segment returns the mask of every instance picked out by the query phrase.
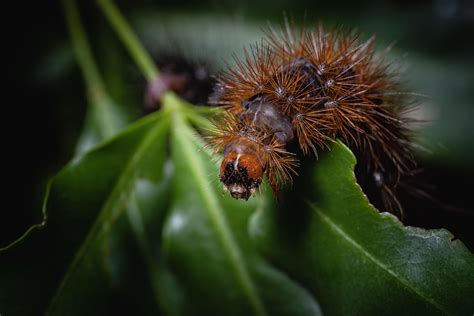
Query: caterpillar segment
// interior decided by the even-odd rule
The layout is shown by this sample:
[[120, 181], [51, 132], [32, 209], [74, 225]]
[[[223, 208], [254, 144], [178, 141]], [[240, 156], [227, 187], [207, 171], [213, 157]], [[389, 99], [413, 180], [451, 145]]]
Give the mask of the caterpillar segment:
[[243, 59], [236, 59], [236, 66], [228, 69], [219, 79], [211, 103], [225, 108], [226, 112], [223, 118], [215, 122], [216, 130], [210, 141], [218, 151], [224, 151], [224, 156], [220, 171], [220, 180], [233, 197], [247, 199], [257, 191], [265, 174], [276, 195], [283, 184], [289, 182], [296, 173], [298, 162], [296, 154], [287, 150], [289, 143], [296, 142], [303, 155], [315, 155], [332, 141], [340, 139], [352, 149], [364, 174], [361, 178], [375, 186], [379, 190], [385, 209], [394, 213], [402, 213], [401, 206], [397, 198], [397, 191], [400, 181], [411, 175], [416, 167], [411, 149], [409, 121], [404, 114], [411, 108], [398, 91], [399, 87], [397, 75], [383, 57], [376, 57], [374, 37], [362, 42], [356, 33], [327, 32], [320, 26], [314, 29], [304, 29], [298, 32], [289, 23], [281, 35], [269, 30], [265, 40], [245, 51]]

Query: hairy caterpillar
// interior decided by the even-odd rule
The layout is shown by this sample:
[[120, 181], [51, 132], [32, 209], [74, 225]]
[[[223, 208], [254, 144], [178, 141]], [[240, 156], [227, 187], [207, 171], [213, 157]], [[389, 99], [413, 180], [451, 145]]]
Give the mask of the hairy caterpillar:
[[356, 32], [345, 33], [338, 31], [326, 32], [321, 25], [312, 30], [307, 28], [297, 32], [288, 22], [281, 35], [271, 29], [262, 42], [245, 51], [244, 59], [236, 59], [236, 67], [230, 68], [220, 76], [211, 103], [224, 107], [226, 111], [223, 118], [215, 122], [216, 131], [210, 138], [210, 143], [219, 151], [224, 151], [224, 156], [220, 169], [220, 180], [233, 197], [247, 199], [255, 193], [265, 175], [276, 195], [283, 184], [291, 181], [298, 164], [296, 153], [290, 152], [287, 145], [296, 142], [303, 155], [314, 154], [336, 139], [340, 139], [352, 149], [357, 156], [359, 168], [363, 169], [363, 178], [379, 190], [384, 209], [396, 213], [401, 213], [401, 206], [397, 198], [397, 191], [407, 178], [411, 177], [416, 166], [410, 144], [410, 131], [407, 124], [409, 120], [404, 115], [410, 107], [398, 91], [399, 84], [391, 65], [374, 54], [374, 37], [362, 42]]

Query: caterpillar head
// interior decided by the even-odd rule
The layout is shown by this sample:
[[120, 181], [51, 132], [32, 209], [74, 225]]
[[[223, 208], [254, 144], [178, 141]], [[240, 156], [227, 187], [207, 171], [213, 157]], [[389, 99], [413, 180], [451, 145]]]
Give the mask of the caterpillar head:
[[243, 153], [238, 150], [230, 150], [225, 155], [220, 168], [220, 179], [224, 186], [225, 190], [229, 191], [232, 197], [239, 199], [239, 198], [247, 200], [250, 196], [254, 195], [262, 180], [264, 169], [260, 161], [256, 155], [251, 153]]

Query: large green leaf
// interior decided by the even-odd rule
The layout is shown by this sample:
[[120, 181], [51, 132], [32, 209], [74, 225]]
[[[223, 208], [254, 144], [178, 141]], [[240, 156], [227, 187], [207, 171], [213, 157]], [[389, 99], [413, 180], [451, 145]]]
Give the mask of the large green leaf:
[[315, 300], [305, 289], [261, 258], [249, 238], [247, 230], [249, 220], [254, 211], [264, 205], [257, 204], [262, 202], [257, 199], [244, 203], [231, 199], [227, 194], [223, 195], [216, 174], [217, 166], [208, 152], [203, 149], [204, 145], [180, 116], [175, 115], [173, 120], [172, 139], [172, 157], [175, 164], [175, 172], [173, 182], [173, 196], [169, 215], [163, 229], [163, 255], [167, 266], [175, 275], [181, 291], [180, 314], [190, 315], [317, 315], [321, 312]]
[[[150, 169], [150, 174], [162, 173], [166, 151], [166, 136], [169, 121], [164, 113], [147, 118], [140, 124], [134, 125], [109, 145], [104, 152], [99, 154], [95, 151], [84, 158], [80, 158], [64, 170], [52, 183], [50, 196], [46, 204], [47, 212], [54, 227], [63, 225], [64, 229], [76, 225], [85, 229], [74, 235], [69, 233], [71, 249], [77, 250], [68, 268], [63, 277], [49, 310], [50, 313], [59, 315], [70, 314], [74, 311], [84, 311], [84, 304], [90, 308], [87, 313], [99, 313], [98, 306], [114, 306], [105, 300], [110, 296], [106, 289], [112, 287], [114, 282], [125, 285], [120, 277], [114, 276], [114, 272], [119, 272], [127, 258], [127, 253], [114, 251], [114, 247], [121, 247], [125, 236], [129, 236], [131, 229], [125, 210], [130, 206], [132, 196], [136, 196], [134, 188], [146, 169]], [[85, 220], [89, 221], [88, 225], [77, 222]], [[151, 159], [155, 161], [152, 169], [150, 167]]]
[[[98, 303], [97, 299], [104, 299], [102, 293], [107, 283], [103, 280], [104, 272], [97, 268], [105, 255], [100, 253], [105, 239], [117, 238], [107, 221], [115, 213], [126, 208], [145, 260], [148, 264], [149, 274], [158, 304], [168, 313], [189, 314], [197, 311], [238, 315], [246, 311], [261, 315], [267, 314], [267, 310], [277, 309], [270, 314], [293, 315], [315, 315], [319, 310], [313, 298], [303, 289], [279, 272], [266, 264], [259, 258], [247, 237], [239, 243], [226, 220], [221, 203], [231, 204], [226, 210], [235, 211], [237, 231], [245, 232], [246, 219], [255, 207], [255, 203], [246, 205], [245, 210], [239, 210], [241, 205], [218, 195], [216, 186], [209, 186], [207, 177], [215, 170], [215, 164], [210, 162], [209, 154], [196, 144], [199, 140], [191, 131], [184, 121], [181, 113], [177, 111], [173, 115], [172, 159], [175, 165], [174, 184], [170, 214], [163, 228], [164, 248], [161, 254], [151, 250], [161, 245], [160, 234], [151, 237], [146, 231], [161, 213], [155, 212], [154, 217], [143, 220], [143, 213], [150, 215], [150, 207], [139, 206], [136, 197], [123, 191], [123, 186], [119, 184], [121, 195], [99, 194], [106, 201], [101, 204], [107, 207], [101, 214], [75, 257], [64, 278], [50, 309], [50, 314], [72, 314], [76, 311], [85, 311], [81, 306], [89, 303], [88, 313], [101, 310], [96, 307], [108, 306], [106, 302]], [[292, 303], [279, 306], [273, 302], [284, 302], [283, 297], [291, 297]], [[78, 284], [93, 285], [93, 291], [78, 287]], [[183, 223], [194, 223], [185, 231], [181, 231]], [[124, 205], [120, 196], [128, 197], [128, 203]], [[150, 173], [158, 167], [148, 165]], [[130, 181], [128, 173], [123, 174]], [[118, 179], [117, 184], [121, 183], [122, 179]], [[182, 273], [187, 277], [182, 280]], [[228, 202], [218, 202], [223, 199]]]
[[[51, 182], [45, 205], [48, 220], [46, 228], [32, 236], [16, 247], [0, 254], [1, 258], [0, 281], [0, 301], [3, 313], [10, 314], [39, 315], [51, 300], [56, 291], [56, 301], [66, 301], [78, 313], [89, 308], [99, 314], [103, 309], [118, 306], [115, 302], [126, 280], [120, 271], [134, 271], [133, 266], [141, 266], [135, 254], [140, 251], [131, 237], [135, 238], [124, 210], [132, 194], [143, 196], [137, 183], [141, 183], [146, 171], [147, 178], [161, 180], [153, 184], [161, 194], [153, 194], [154, 198], [166, 197], [166, 190], [158, 190], [164, 186], [163, 166], [166, 153], [165, 144], [169, 123], [164, 112], [148, 117], [132, 125], [119, 135], [108, 142], [76, 158], [63, 169]], [[140, 288], [145, 289], [148, 281], [148, 275], [141, 278]], [[134, 281], [138, 280], [140, 273], [136, 277], [127, 276]], [[71, 280], [73, 290], [68, 291]]]
[[[202, 110], [192, 108], [168, 94], [163, 101], [163, 110], [134, 123], [114, 138], [76, 158], [53, 179], [45, 205], [49, 218], [47, 228], [10, 251], [25, 253], [18, 262], [4, 256], [0, 262], [0, 307], [6, 314], [35, 315], [47, 309], [50, 315], [101, 315], [128, 311], [135, 314], [199, 315], [320, 315], [319, 301], [325, 314], [467, 314], [473, 307], [468, 298], [473, 289], [473, 255], [458, 241], [452, 241], [447, 231], [428, 231], [402, 226], [393, 216], [379, 213], [371, 207], [355, 182], [353, 173], [354, 157], [343, 145], [337, 144], [316, 163], [312, 163], [314, 170], [304, 173], [313, 177], [305, 187], [308, 193], [298, 192], [299, 186], [288, 190], [290, 198], [275, 206], [270, 190], [247, 202], [234, 200], [223, 192], [217, 176], [218, 165], [204, 145], [200, 136], [191, 128], [190, 123], [202, 126], [207, 124]], [[26, 254], [34, 248], [42, 250], [42, 255]]]
[[307, 204], [295, 209], [270, 209], [257, 213], [251, 229], [253, 238], [267, 258], [303, 284], [318, 298], [326, 315], [373, 315], [386, 314], [395, 315], [406, 314], [431, 315], [443, 314], [458, 315], [470, 315], [474, 310], [474, 257], [462, 243], [445, 230], [427, 230], [411, 227], [405, 227], [391, 214], [378, 212], [370, 205], [355, 181], [353, 170], [356, 161], [351, 152], [342, 144], [335, 144], [312, 168], [312, 182], [308, 185]]
[[[195, 122], [205, 122], [198, 112], [193, 112], [169, 96], [166, 103], [169, 109], [135, 123], [110, 141], [76, 158], [53, 179], [45, 205], [49, 219], [47, 229], [39, 235], [43, 237], [44, 256], [37, 258], [33, 270], [28, 263], [1, 271], [12, 282], [3, 288], [2, 299], [9, 313], [32, 315], [40, 313], [49, 300], [48, 315], [70, 315], [81, 314], [96, 315], [126, 310], [141, 314], [156, 314], [157, 310], [173, 315], [205, 314], [308, 315], [320, 314], [318, 304], [310, 293], [260, 257], [247, 234], [247, 222], [259, 204], [258, 200], [243, 204], [221, 194], [221, 188], [217, 181], [211, 181], [210, 174], [217, 180], [217, 167], [200, 139], [192, 130], [186, 120], [188, 116]], [[32, 289], [41, 288], [42, 292], [35, 297], [33, 291], [26, 296], [34, 298], [27, 308], [22, 307], [20, 289], [25, 286]], [[170, 144], [171, 160], [166, 161], [167, 145], [170, 119], [172, 123]], [[29, 244], [39, 247], [32, 237], [19, 246], [25, 248]], [[22, 278], [14, 277], [11, 273], [30, 276]], [[22, 284], [16, 288], [14, 283], [19, 280]], [[172, 175], [171, 191], [168, 184]]]

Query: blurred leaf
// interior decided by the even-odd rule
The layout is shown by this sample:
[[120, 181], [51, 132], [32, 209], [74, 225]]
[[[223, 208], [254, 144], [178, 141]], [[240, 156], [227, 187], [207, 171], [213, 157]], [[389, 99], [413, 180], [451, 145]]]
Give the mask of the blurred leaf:
[[[18, 246], [0, 254], [1, 258], [0, 278], [1, 282], [0, 293], [1, 311], [7, 314], [41, 315], [61, 282], [52, 310], [71, 307], [77, 314], [82, 313], [87, 309], [98, 314], [113, 307], [120, 310], [126, 300], [121, 299], [117, 300], [117, 295], [133, 283], [140, 283], [140, 288], [127, 293], [131, 295], [141, 292], [150, 293], [147, 289], [148, 275], [141, 276], [146, 270], [142, 268], [132, 268], [140, 265], [137, 247], [131, 236], [135, 238], [124, 210], [132, 193], [136, 191], [137, 183], [144, 173], [143, 167], [149, 168], [151, 161], [149, 155], [153, 156], [153, 169], [148, 175], [150, 179], [161, 179], [154, 185], [158, 188], [163, 185], [163, 166], [166, 153], [165, 144], [169, 121], [163, 112], [148, 116], [132, 125], [112, 140], [76, 158], [63, 169], [51, 182], [45, 204], [48, 220], [46, 228], [26, 240]], [[166, 189], [155, 197], [166, 196]], [[74, 295], [80, 292], [82, 300]], [[141, 297], [140, 304], [147, 300]], [[73, 262], [67, 273], [67, 266]], [[160, 212], [157, 206], [156, 212]]]
[[[87, 313], [98, 312], [98, 307], [106, 302], [92, 304], [98, 299], [107, 294], [106, 288], [111, 286], [107, 276], [120, 269], [124, 254], [116, 258], [111, 258], [111, 244], [116, 240], [121, 240], [121, 221], [128, 223], [125, 210], [138, 177], [143, 173], [144, 166], [149, 167], [150, 155], [154, 158], [153, 173], [162, 173], [165, 154], [165, 143], [168, 126], [167, 115], [160, 113], [139, 122], [128, 129], [102, 150], [93, 152], [75, 161], [63, 170], [53, 181], [50, 188], [50, 196], [46, 202], [45, 207], [53, 225], [66, 227], [76, 225], [86, 229], [74, 235], [69, 233], [71, 249], [79, 249], [74, 255], [71, 263], [61, 282], [60, 286], [49, 310], [50, 314], [69, 314], [75, 311], [85, 312], [82, 304], [87, 303]], [[79, 292], [84, 301], [77, 299]], [[92, 225], [88, 233], [89, 225]]]
[[125, 112], [110, 99], [105, 96], [97, 100], [91, 100], [88, 107], [84, 124], [83, 129], [76, 146], [77, 155], [85, 152], [101, 142], [117, 134], [122, 128], [126, 126], [130, 119]]
[[260, 211], [253, 223], [251, 232], [259, 247], [266, 257], [303, 284], [318, 298], [326, 315], [346, 315], [350, 314], [371, 315], [386, 314], [395, 315], [405, 314], [434, 315], [440, 314], [469, 315], [474, 309], [474, 301], [468, 298], [474, 294], [474, 257], [462, 243], [445, 230], [427, 230], [411, 227], [405, 227], [391, 214], [377, 212], [368, 202], [355, 181], [353, 170], [355, 158], [345, 146], [337, 144], [318, 161], [310, 173], [313, 179], [310, 189], [310, 205], [299, 209], [288, 209]]
[[242, 48], [248, 44], [260, 41], [263, 34], [262, 29], [266, 23], [245, 20], [241, 17], [236, 16], [216, 15], [211, 13], [201, 14], [195, 11], [191, 14], [162, 11], [162, 7], [159, 11], [155, 10], [138, 11], [132, 17], [132, 22], [148, 50], [159, 56], [181, 56], [190, 61], [204, 62], [211, 71], [221, 70], [233, 63], [232, 56], [244, 54]]

